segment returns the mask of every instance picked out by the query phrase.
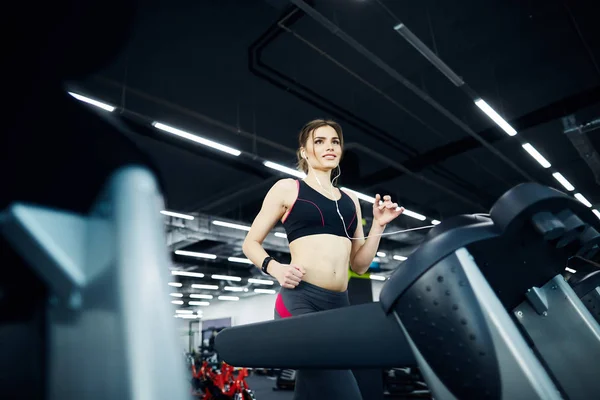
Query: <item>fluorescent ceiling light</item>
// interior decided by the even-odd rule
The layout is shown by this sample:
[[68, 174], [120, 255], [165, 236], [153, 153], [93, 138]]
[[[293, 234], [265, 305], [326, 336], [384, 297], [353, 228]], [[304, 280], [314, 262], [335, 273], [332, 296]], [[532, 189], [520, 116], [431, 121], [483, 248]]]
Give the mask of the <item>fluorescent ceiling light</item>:
[[[217, 290], [219, 287], [216, 285], [198, 284], [192, 284], [191, 287], [197, 289], [213, 290]], [[192, 295], [189, 296], [192, 297]]]
[[600, 219], [600, 212], [598, 210], [594, 209], [592, 210], [595, 215]]
[[182, 285], [182, 283], [175, 282], [171, 282], [167, 284], [170, 286], [177, 287], [181, 287]]
[[191, 277], [195, 277], [200, 278], [204, 277], [204, 274], [203, 273], [199, 273], [183, 271], [171, 271], [172, 275], [184, 276]]
[[189, 305], [206, 306], [210, 305], [210, 303], [205, 301], [189, 301], [188, 303]]
[[248, 281], [249, 283], [260, 284], [269, 285], [273, 285], [274, 283], [273, 281], [269, 280], [257, 279], [253, 278], [249, 278]]
[[386, 253], [382, 252], [378, 252], [375, 254], [379, 257], [386, 257]]
[[183, 301], [179, 300], [175, 300], [171, 301], [172, 304], [181, 305], [185, 304], [184, 303]]
[[190, 294], [189, 297], [192, 298], [209, 299], [213, 299], [213, 297], [212, 295], [198, 294]]
[[563, 177], [560, 173], [556, 172], [557, 173], [553, 173], [553, 177], [560, 183], [569, 191], [573, 191], [575, 189], [573, 185]]
[[190, 220], [194, 220], [194, 217], [189, 215], [172, 212], [170, 211], [163, 210], [159, 212], [161, 213], [161, 214], [174, 217], [179, 218]]
[[384, 281], [386, 280], [386, 277], [378, 275], [372, 275], [372, 274], [369, 276], [371, 280]]
[[380, 262], [381, 261], [379, 257], [374, 257], [373, 262]]
[[441, 222], [438, 220], [433, 219], [432, 222], [431, 220], [432, 225], [439, 225]]
[[230, 257], [229, 256], [228, 261], [233, 262], [239, 263], [252, 264], [252, 263], [253, 262], [246, 258]]
[[576, 193], [574, 196], [582, 203], [588, 207], [592, 208], [592, 204], [580, 193]]
[[248, 226], [221, 221], [215, 221], [211, 222], [215, 225], [220, 226], [246, 231], [250, 231], [250, 227]]
[[201, 318], [201, 315], [199, 313], [198, 315], [192, 314], [179, 314], [174, 316], [178, 318], [189, 319], [196, 319]]
[[551, 165], [530, 143], [526, 143], [521, 146], [544, 168], [548, 168], [552, 166]]
[[185, 251], [181, 250], [177, 250], [176, 249], [175, 254], [193, 257], [211, 259], [216, 259], [217, 257], [216, 255], [197, 252]]
[[370, 203], [374, 203], [375, 201], [375, 197], [368, 196], [364, 194], [350, 189], [345, 187], [340, 188], [343, 190], [345, 190], [354, 193], [357, 197], [358, 198], [362, 200]]
[[183, 294], [181, 293], [170, 293], [170, 296], [175, 297], [183, 297]]
[[175, 135], [215, 149], [238, 157], [241, 153], [241, 151], [232, 148], [212, 141], [196, 135], [190, 133], [164, 124], [159, 122], [153, 122], [152, 124], [155, 128], [171, 133]]
[[258, 293], [267, 294], [275, 294], [276, 292], [276, 290], [268, 289], [254, 289], [254, 292]]
[[227, 286], [223, 289], [227, 291], [238, 292], [247, 292], [248, 290], [247, 288], [241, 287], [235, 287]]
[[287, 238], [287, 235], [285, 233], [277, 232], [273, 234], [277, 237], [283, 238]]
[[179, 314], [193, 314], [193, 311], [191, 310], [176, 310], [176, 313]]
[[78, 100], [93, 105], [106, 111], [111, 112], [115, 110], [115, 107], [109, 105], [93, 99], [72, 92], [68, 92], [69, 94]]
[[395, 260], [404, 261], [408, 258], [403, 256], [398, 255], [394, 255], [393, 258]]
[[234, 301], [238, 301], [239, 299], [239, 297], [235, 296], [219, 296], [218, 299], [221, 300]]
[[517, 131], [512, 127], [494, 110], [482, 99], [475, 100], [475, 104], [506, 132], [509, 136], [513, 136], [517, 134]]
[[566, 267], [565, 270], [571, 273], [576, 273], [577, 271], [568, 267]]
[[211, 277], [213, 278], [211, 279], [224, 280], [237, 281], [241, 281], [241, 277], [232, 276], [224, 275], [213, 274]]
[[425, 216], [415, 212], [405, 209], [402, 215], [405, 215], [416, 219], [422, 221], [423, 221], [427, 218]]
[[299, 178], [303, 180], [306, 176], [306, 174], [300, 171], [277, 164], [270, 161], [264, 161], [263, 164], [264, 165], [269, 168], [277, 170]]

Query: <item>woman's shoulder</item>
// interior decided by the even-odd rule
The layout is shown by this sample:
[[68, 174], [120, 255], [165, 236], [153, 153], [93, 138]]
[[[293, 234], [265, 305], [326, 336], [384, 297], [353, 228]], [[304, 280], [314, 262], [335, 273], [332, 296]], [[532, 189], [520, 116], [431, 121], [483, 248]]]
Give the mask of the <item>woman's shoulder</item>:
[[298, 181], [294, 179], [290, 178], [285, 178], [279, 180], [275, 182], [271, 188], [271, 192], [284, 196], [292, 194], [296, 194], [298, 190]]

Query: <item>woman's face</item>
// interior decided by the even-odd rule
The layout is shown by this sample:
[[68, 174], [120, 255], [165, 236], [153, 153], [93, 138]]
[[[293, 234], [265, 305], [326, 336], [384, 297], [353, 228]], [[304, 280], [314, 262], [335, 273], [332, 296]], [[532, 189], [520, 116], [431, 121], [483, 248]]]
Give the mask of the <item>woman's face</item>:
[[331, 170], [338, 166], [342, 153], [341, 142], [335, 129], [327, 125], [315, 129], [314, 131], [309, 137], [306, 144], [306, 154], [309, 164], [314, 168]]

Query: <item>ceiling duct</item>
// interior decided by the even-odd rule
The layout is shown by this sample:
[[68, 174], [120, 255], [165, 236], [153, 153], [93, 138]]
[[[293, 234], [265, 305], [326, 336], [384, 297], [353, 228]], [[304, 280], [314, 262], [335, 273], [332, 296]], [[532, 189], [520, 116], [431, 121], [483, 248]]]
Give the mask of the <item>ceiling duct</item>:
[[581, 157], [592, 171], [596, 183], [600, 185], [600, 156], [592, 144], [587, 134], [592, 131], [600, 128], [600, 119], [596, 119], [588, 123], [581, 125], [577, 125], [576, 118], [572, 115], [567, 117], [563, 118], [564, 133], [571, 142]]

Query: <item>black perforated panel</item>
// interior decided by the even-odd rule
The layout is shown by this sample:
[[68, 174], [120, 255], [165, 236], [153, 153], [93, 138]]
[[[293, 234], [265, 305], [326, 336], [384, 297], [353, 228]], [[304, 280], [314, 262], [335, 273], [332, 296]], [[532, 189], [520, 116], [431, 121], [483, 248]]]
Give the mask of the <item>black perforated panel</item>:
[[452, 255], [441, 261], [424, 274], [399, 300], [395, 308], [398, 315], [408, 332], [411, 338], [439, 378], [455, 396], [461, 399], [501, 399], [501, 384], [496, 356], [490, 334], [474, 294], [456, 257]]
[[600, 295], [594, 292], [591, 292], [585, 296], [581, 300], [582, 302], [595, 319], [600, 323]]

